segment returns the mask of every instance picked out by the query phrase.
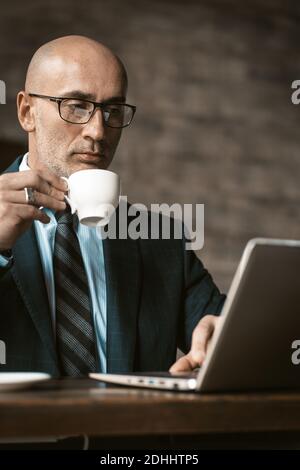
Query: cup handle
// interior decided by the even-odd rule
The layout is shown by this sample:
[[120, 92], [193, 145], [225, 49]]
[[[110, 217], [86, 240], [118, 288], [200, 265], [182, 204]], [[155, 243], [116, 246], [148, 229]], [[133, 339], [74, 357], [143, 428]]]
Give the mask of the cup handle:
[[71, 210], [72, 215], [73, 214], [75, 213], [77, 209], [75, 203], [70, 199], [69, 194], [69, 183], [67, 178], [62, 176], [61, 178], [65, 180], [67, 182], [68, 188], [68, 197], [66, 194], [64, 197], [67, 202], [70, 206]]
[[118, 203], [119, 205], [122, 199], [122, 186], [120, 181], [119, 194], [119, 199]]

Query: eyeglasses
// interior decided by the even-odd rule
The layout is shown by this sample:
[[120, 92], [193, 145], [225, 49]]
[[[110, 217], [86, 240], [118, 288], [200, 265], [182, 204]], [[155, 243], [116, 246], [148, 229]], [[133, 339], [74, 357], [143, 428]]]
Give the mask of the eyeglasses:
[[74, 124], [86, 124], [92, 117], [96, 109], [100, 108], [102, 112], [104, 124], [105, 126], [113, 128], [121, 128], [129, 126], [133, 118], [137, 108], [135, 106], [123, 103], [114, 103], [110, 102], [104, 103], [99, 103], [84, 99], [56, 97], [31, 93], [28, 96], [47, 99], [57, 103], [60, 117], [65, 121]]

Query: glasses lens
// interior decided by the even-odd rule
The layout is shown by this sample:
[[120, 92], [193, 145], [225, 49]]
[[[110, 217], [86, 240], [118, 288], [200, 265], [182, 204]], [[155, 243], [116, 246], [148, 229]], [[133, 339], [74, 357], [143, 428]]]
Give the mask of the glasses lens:
[[[65, 99], [61, 102], [60, 109], [61, 117], [68, 122], [82, 124], [87, 123], [93, 113], [94, 107], [93, 103], [77, 99]], [[102, 107], [103, 117], [106, 125], [115, 128], [121, 128], [129, 125], [133, 117], [133, 111], [131, 107], [125, 104], [108, 104]]]
[[85, 101], [73, 99], [66, 99], [61, 102], [60, 113], [61, 111], [61, 117], [67, 121], [74, 123], [86, 123], [89, 119], [93, 111], [93, 104]]
[[120, 128], [129, 125], [132, 119], [133, 115], [132, 108], [125, 104], [109, 104], [103, 107], [103, 113], [105, 122], [109, 127]]

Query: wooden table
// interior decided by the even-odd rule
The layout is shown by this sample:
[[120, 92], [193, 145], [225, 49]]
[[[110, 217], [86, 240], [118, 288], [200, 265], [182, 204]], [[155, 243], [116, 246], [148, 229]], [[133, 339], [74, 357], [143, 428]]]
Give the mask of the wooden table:
[[144, 389], [132, 389], [124, 387], [107, 386], [92, 380], [68, 379], [66, 380], [54, 380], [29, 390], [0, 393], [0, 439], [14, 439], [18, 438], [85, 435], [104, 437], [153, 436], [176, 435], [185, 436], [231, 434], [243, 433], [243, 435], [266, 432], [300, 432], [300, 393], [266, 393], [205, 395], [190, 393], [155, 391]]

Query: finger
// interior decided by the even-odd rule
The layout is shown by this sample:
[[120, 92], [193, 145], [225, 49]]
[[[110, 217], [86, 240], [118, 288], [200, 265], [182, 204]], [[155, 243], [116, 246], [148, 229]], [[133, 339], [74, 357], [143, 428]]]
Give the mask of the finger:
[[190, 353], [192, 357], [193, 361], [201, 363], [205, 357], [208, 343], [213, 333], [218, 317], [211, 315], [206, 315], [198, 324], [195, 328], [193, 332], [191, 349]]
[[[35, 190], [34, 193], [34, 198], [35, 202], [33, 205], [40, 207], [46, 207], [55, 211], [65, 210], [67, 204], [63, 201], [59, 201], [51, 196], [48, 196]], [[24, 204], [28, 204], [26, 198], [25, 191], [19, 190], [21, 191], [7, 191], [2, 194], [2, 200], [6, 201], [10, 203]]]
[[[1, 176], [2, 181], [0, 189], [5, 190], [24, 190], [25, 187], [29, 187], [38, 190], [38, 191], [51, 196], [59, 200], [64, 200], [65, 190], [59, 190], [52, 186], [50, 183], [37, 173], [29, 170], [23, 172], [7, 174]], [[60, 179], [62, 181], [65, 183], [64, 180]]]
[[40, 176], [49, 183], [55, 188], [60, 191], [65, 192], [68, 190], [68, 185], [66, 181], [51, 171], [45, 168], [46, 169], [38, 169], [37, 171]]
[[173, 364], [169, 370], [171, 373], [187, 371], [191, 371], [196, 367], [199, 365], [196, 361], [195, 362], [190, 354], [190, 353], [180, 358]]
[[212, 315], [207, 315], [203, 317], [195, 328], [193, 332], [192, 339], [192, 344], [190, 352], [186, 355], [180, 358], [173, 364], [169, 370], [171, 372], [191, 371], [198, 366], [201, 366], [205, 358], [207, 347], [212, 335], [219, 317]]
[[43, 211], [32, 205], [20, 204], [10, 204], [10, 215], [11, 215], [15, 216], [18, 222], [22, 222], [25, 220], [37, 220], [43, 223], [48, 223], [50, 222], [50, 218]]

